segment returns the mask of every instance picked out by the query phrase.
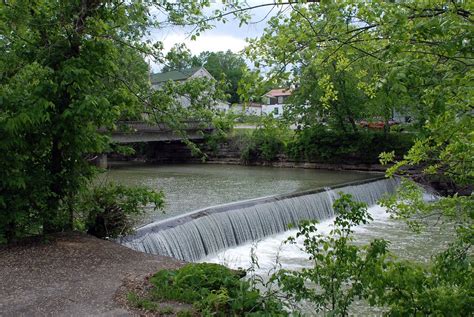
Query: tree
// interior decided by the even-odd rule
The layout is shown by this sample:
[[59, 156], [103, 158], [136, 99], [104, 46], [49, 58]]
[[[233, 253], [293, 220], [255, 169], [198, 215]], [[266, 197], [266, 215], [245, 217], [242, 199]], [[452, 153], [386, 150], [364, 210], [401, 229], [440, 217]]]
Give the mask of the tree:
[[[149, 112], [160, 118], [172, 117], [174, 101], [164, 97], [162, 92], [156, 92], [150, 96], [147, 65], [142, 58], [146, 55], [162, 61], [162, 44], [142, 40], [154, 28], [161, 28], [165, 23], [195, 24], [197, 33], [211, 27], [203, 17], [202, 8], [209, 4], [192, 2], [143, 1], [137, 2], [87, 0], [57, 1], [15, 0], [0, 3], [0, 135], [0, 149], [3, 153], [0, 159], [0, 241], [9, 240], [25, 235], [60, 231], [72, 228], [74, 221], [72, 202], [94, 175], [94, 169], [86, 159], [109, 149], [109, 138], [98, 129], [113, 130], [118, 119], [139, 116], [143, 112]], [[200, 83], [188, 88], [196, 90]], [[160, 12], [166, 16], [158, 16], [153, 12]], [[157, 100], [169, 102], [158, 105]], [[191, 92], [195, 100], [201, 100]]]
[[350, 130], [357, 131], [356, 120], [361, 118], [367, 111], [365, 106], [367, 99], [359, 85], [358, 73], [363, 69], [360, 64], [355, 64], [350, 61], [360, 58], [361, 53], [353, 48], [348, 48], [337, 50], [329, 44], [325, 43], [325, 37], [329, 36], [328, 29], [335, 33], [351, 27], [343, 13], [318, 4], [311, 5], [294, 5], [293, 10], [288, 17], [282, 15], [272, 18], [265, 33], [260, 39], [252, 41], [247, 49], [247, 55], [254, 60], [257, 67], [271, 68], [266, 76], [272, 81], [286, 81], [288, 85], [296, 88], [291, 98], [288, 116], [294, 121], [299, 121], [305, 125], [311, 125], [321, 121], [326, 121], [332, 126], [344, 131]]
[[[446, 83], [445, 70], [466, 75], [469, 71], [469, 48], [473, 44], [468, 40], [470, 31], [470, 5], [446, 3], [442, 1], [425, 4], [411, 2], [400, 5], [382, 1], [366, 3], [355, 0], [342, 3], [300, 4], [291, 4], [292, 10], [289, 15], [280, 15], [271, 19], [264, 35], [259, 39], [251, 41], [247, 51], [248, 56], [255, 61], [257, 67], [271, 68], [267, 75], [271, 79], [277, 77], [289, 80], [296, 89], [294, 106], [291, 110], [296, 118], [308, 118], [307, 123], [316, 122], [312, 117], [328, 117], [342, 128], [342, 124], [351, 124], [352, 118], [375, 115], [387, 118], [392, 115], [393, 110], [410, 108], [409, 113], [425, 124], [428, 112], [441, 110], [446, 95], [438, 95], [437, 101], [428, 106], [423, 99], [430, 87], [438, 86], [442, 82]], [[443, 89], [456, 90], [452, 87], [443, 85]]]
[[[426, 266], [413, 262], [401, 262], [387, 258], [376, 275], [377, 279], [365, 282], [371, 304], [387, 305], [390, 313], [397, 315], [438, 314], [466, 315], [472, 312], [472, 257], [474, 206], [472, 187], [474, 182], [472, 134], [474, 127], [472, 114], [474, 101], [472, 89], [473, 71], [473, 3], [453, 1], [407, 1], [403, 2], [371, 1], [322, 2], [318, 4], [292, 4], [292, 13], [272, 18], [265, 34], [259, 39], [251, 42], [247, 52], [258, 66], [270, 67], [269, 78], [277, 77], [290, 80], [297, 90], [296, 97], [303, 97], [300, 104], [293, 107], [296, 119], [300, 116], [309, 124], [315, 123], [314, 117], [326, 112], [335, 121], [342, 119], [341, 127], [349, 121], [353, 113], [384, 116], [385, 121], [394, 109], [403, 109], [415, 117], [419, 127], [415, 144], [403, 158], [388, 169], [387, 176], [406, 175], [396, 196], [384, 201], [384, 205], [397, 217], [403, 219], [416, 230], [421, 230], [425, 217], [438, 217], [448, 224], [448, 228], [456, 233], [455, 240]], [[437, 186], [445, 196], [430, 204], [423, 199], [423, 192], [412, 180]], [[356, 110], [339, 119], [335, 108], [339, 100], [345, 100], [341, 106]], [[287, 280], [291, 294], [300, 289], [305, 295], [306, 286]], [[364, 94], [362, 103], [343, 96], [358, 91]], [[382, 163], [394, 162], [394, 153], [381, 154]], [[304, 277], [312, 277], [319, 272], [316, 268]], [[318, 278], [321, 287], [333, 287]], [[318, 295], [310, 298], [318, 303], [322, 300]], [[318, 241], [315, 246], [320, 247], [327, 241]], [[349, 272], [351, 282], [358, 276]]]
[[175, 44], [171, 49], [165, 56], [166, 61], [166, 65], [162, 68], [162, 72], [176, 71], [180, 71], [188, 69], [194, 67], [202, 66], [202, 60], [198, 57], [192, 55], [190, 50], [184, 44], [180, 43], [181, 44]]
[[237, 54], [229, 50], [225, 52], [221, 51], [217, 52], [202, 52], [194, 57], [184, 44], [177, 44], [166, 55], [167, 65], [164, 66], [162, 70], [164, 72], [176, 70], [180, 71], [194, 67], [198, 67], [203, 66], [217, 81], [222, 83], [227, 86], [224, 90], [228, 95], [227, 101], [231, 103], [236, 103], [240, 101], [238, 93], [238, 84], [242, 77], [243, 73], [247, 66], [243, 58]]
[[238, 84], [242, 77], [243, 73], [247, 66], [243, 58], [239, 55], [229, 50], [225, 52], [204, 52], [199, 55], [199, 59], [202, 60], [205, 67], [214, 78], [218, 81], [222, 81], [227, 82], [228, 86], [225, 91], [230, 97], [226, 100], [231, 103], [238, 103], [240, 100], [239, 96], [237, 92], [238, 88]]

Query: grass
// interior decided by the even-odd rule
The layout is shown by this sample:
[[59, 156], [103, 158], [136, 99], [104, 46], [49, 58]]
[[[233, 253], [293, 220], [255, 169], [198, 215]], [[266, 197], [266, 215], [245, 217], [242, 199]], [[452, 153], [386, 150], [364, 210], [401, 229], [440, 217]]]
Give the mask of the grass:
[[[261, 315], [276, 312], [272, 315], [282, 315], [281, 304], [274, 300], [264, 299], [257, 290], [247, 281], [241, 280], [242, 274], [217, 264], [203, 263], [190, 263], [177, 270], [161, 270], [150, 278], [151, 288], [146, 295], [140, 296], [134, 293], [129, 293], [127, 297], [128, 302], [134, 307], [162, 315], [173, 314], [184, 317], [197, 315], [214, 316], [236, 316]], [[174, 301], [180, 303], [193, 304], [194, 310], [168, 311], [169, 307], [160, 306], [163, 301]]]
[[[131, 306], [139, 309], [147, 311], [156, 313], [160, 315], [170, 315], [175, 313], [174, 308], [169, 306], [162, 306], [156, 302], [150, 299], [146, 298], [142, 298], [135, 293], [131, 292], [127, 294], [127, 299]], [[181, 316], [186, 316], [185, 314]]]

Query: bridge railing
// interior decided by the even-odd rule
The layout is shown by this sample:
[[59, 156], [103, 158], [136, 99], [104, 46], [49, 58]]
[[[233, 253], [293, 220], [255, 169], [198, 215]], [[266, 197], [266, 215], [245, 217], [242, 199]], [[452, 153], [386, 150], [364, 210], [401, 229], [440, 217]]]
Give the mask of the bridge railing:
[[[148, 132], [152, 133], [167, 132], [173, 131], [174, 130], [164, 123], [150, 123], [142, 121], [118, 121], [117, 125], [122, 127], [125, 129], [120, 129], [112, 132], [113, 134], [118, 133], [127, 133], [144, 132]], [[212, 130], [213, 128], [208, 125], [203, 127], [203, 122], [197, 121], [187, 121], [183, 122], [184, 130]]]

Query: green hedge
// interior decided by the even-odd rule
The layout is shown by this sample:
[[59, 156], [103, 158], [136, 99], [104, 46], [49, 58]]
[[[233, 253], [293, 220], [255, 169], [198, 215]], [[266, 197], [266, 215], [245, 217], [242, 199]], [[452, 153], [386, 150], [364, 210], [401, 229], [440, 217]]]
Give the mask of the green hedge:
[[291, 137], [292, 133], [284, 123], [271, 117], [263, 117], [259, 126], [249, 134], [243, 136], [244, 138], [240, 143], [241, 159], [244, 163], [248, 163], [258, 161], [267, 161], [267, 162], [276, 160], [278, 155], [286, 153], [286, 147]]
[[379, 154], [383, 152], [389, 152], [394, 151], [397, 157], [401, 157], [412, 146], [414, 139], [413, 134], [403, 133], [387, 133], [364, 130], [359, 131], [356, 133], [346, 133], [330, 130], [322, 126], [317, 126], [297, 131], [292, 141], [288, 143], [286, 151], [288, 156], [294, 160], [301, 161], [349, 163], [362, 163], [373, 164], [379, 162]]

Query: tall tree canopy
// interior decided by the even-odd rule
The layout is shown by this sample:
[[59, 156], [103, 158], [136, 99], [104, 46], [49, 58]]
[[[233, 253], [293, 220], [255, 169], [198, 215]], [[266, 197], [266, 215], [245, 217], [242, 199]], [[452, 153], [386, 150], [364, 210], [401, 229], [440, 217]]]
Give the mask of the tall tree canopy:
[[336, 127], [354, 126], [354, 120], [372, 116], [380, 116], [387, 120], [391, 117], [394, 110], [406, 111], [418, 121], [426, 138], [419, 140], [403, 164], [422, 164], [426, 173], [447, 175], [460, 184], [473, 183], [472, 159], [474, 155], [472, 146], [472, 127], [473, 96], [472, 91], [474, 30], [472, 16], [473, 4], [469, 2], [441, 1], [405, 1], [401, 4], [387, 1], [360, 1], [326, 2], [306, 4], [291, 4], [291, 13], [271, 18], [263, 36], [250, 42], [247, 53], [258, 67], [268, 69], [267, 77], [284, 79], [296, 88], [290, 115], [308, 125], [316, 123], [318, 118], [325, 118]]
[[[196, 94], [205, 90], [206, 83], [186, 84], [183, 88], [170, 84], [150, 95], [147, 66], [142, 57], [147, 56], [163, 62], [162, 43], [144, 40], [151, 30], [174, 24], [194, 24], [196, 34], [211, 27], [203, 16], [202, 8], [211, 5], [207, 2], [88, 0], [59, 1], [53, 0], [10, 0], [0, 2], [0, 146], [0, 241], [27, 234], [57, 231], [72, 227], [74, 221], [70, 204], [79, 191], [92, 177], [93, 169], [87, 161], [89, 157], [108, 149], [109, 138], [98, 130], [113, 130], [118, 119], [140, 116], [145, 111], [158, 120], [167, 120], [176, 125], [182, 117], [176, 113], [176, 96], [185, 94], [201, 105], [206, 104], [207, 98], [198, 98]], [[220, 11], [215, 13], [218, 19], [224, 19]]]
[[[364, 296], [373, 305], [386, 306], [389, 315], [464, 315], [472, 312], [472, 258], [474, 207], [473, 185], [474, 181], [474, 142], [473, 99], [474, 34], [473, 19], [474, 1], [394, 1], [375, 0], [371, 1], [323, 1], [319, 3], [290, 4], [291, 12], [272, 18], [263, 36], [250, 42], [247, 53], [257, 67], [269, 70], [266, 75], [270, 81], [285, 80], [296, 90], [289, 108], [291, 119], [301, 121], [305, 127], [317, 125], [324, 118], [330, 126], [322, 129], [358, 130], [354, 127], [354, 120], [376, 116], [388, 121], [394, 110], [413, 116], [418, 128], [416, 142], [403, 159], [389, 168], [387, 175], [406, 174], [419, 181], [428, 181], [432, 184], [441, 183], [448, 187], [447, 196], [431, 202], [426, 202], [421, 188], [404, 177], [396, 195], [382, 203], [396, 216], [405, 219], [412, 228], [419, 231], [430, 217], [440, 218], [456, 237], [448, 247], [435, 255], [430, 263], [418, 263], [414, 261], [400, 261], [386, 257], [386, 241], [375, 240], [360, 253], [369, 256], [383, 254], [376, 270], [369, 270], [368, 278], [351, 296], [364, 289], [369, 290]], [[338, 280], [337, 275], [350, 276], [349, 282], [340, 289], [347, 291], [359, 284], [357, 280], [370, 265], [359, 265], [354, 250], [337, 250], [345, 245], [344, 234], [337, 232], [337, 242], [329, 246], [324, 235], [316, 235], [314, 227], [306, 224], [298, 234], [305, 237], [304, 244], [315, 265], [300, 272], [284, 272], [280, 283], [290, 295], [319, 304], [324, 301], [325, 291], [333, 301], [344, 300], [342, 295], [334, 293], [334, 281]], [[331, 314], [346, 316], [344, 304], [326, 309]], [[386, 153], [381, 156], [383, 163], [393, 162], [394, 153]], [[249, 82], [245, 88], [252, 92], [258, 82]], [[319, 288], [306, 288], [309, 280], [319, 284]], [[343, 270], [353, 265], [357, 268], [354, 274]], [[248, 78], [258, 78], [258, 71]]]
[[180, 71], [194, 67], [201, 66], [203, 61], [198, 57], [192, 55], [191, 51], [187, 48], [185, 44], [180, 43], [173, 46], [170, 50], [165, 56], [166, 62], [165, 66], [162, 68], [162, 72], [176, 71]]
[[239, 82], [243, 75], [244, 70], [248, 68], [244, 60], [241, 55], [232, 52], [229, 50], [225, 52], [221, 51], [217, 52], [204, 52], [199, 55], [200, 60], [202, 60], [205, 67], [214, 78], [219, 81], [223, 81], [227, 83], [227, 87], [226, 92], [229, 96], [228, 101], [231, 103], [239, 103], [239, 96], [237, 92]]

